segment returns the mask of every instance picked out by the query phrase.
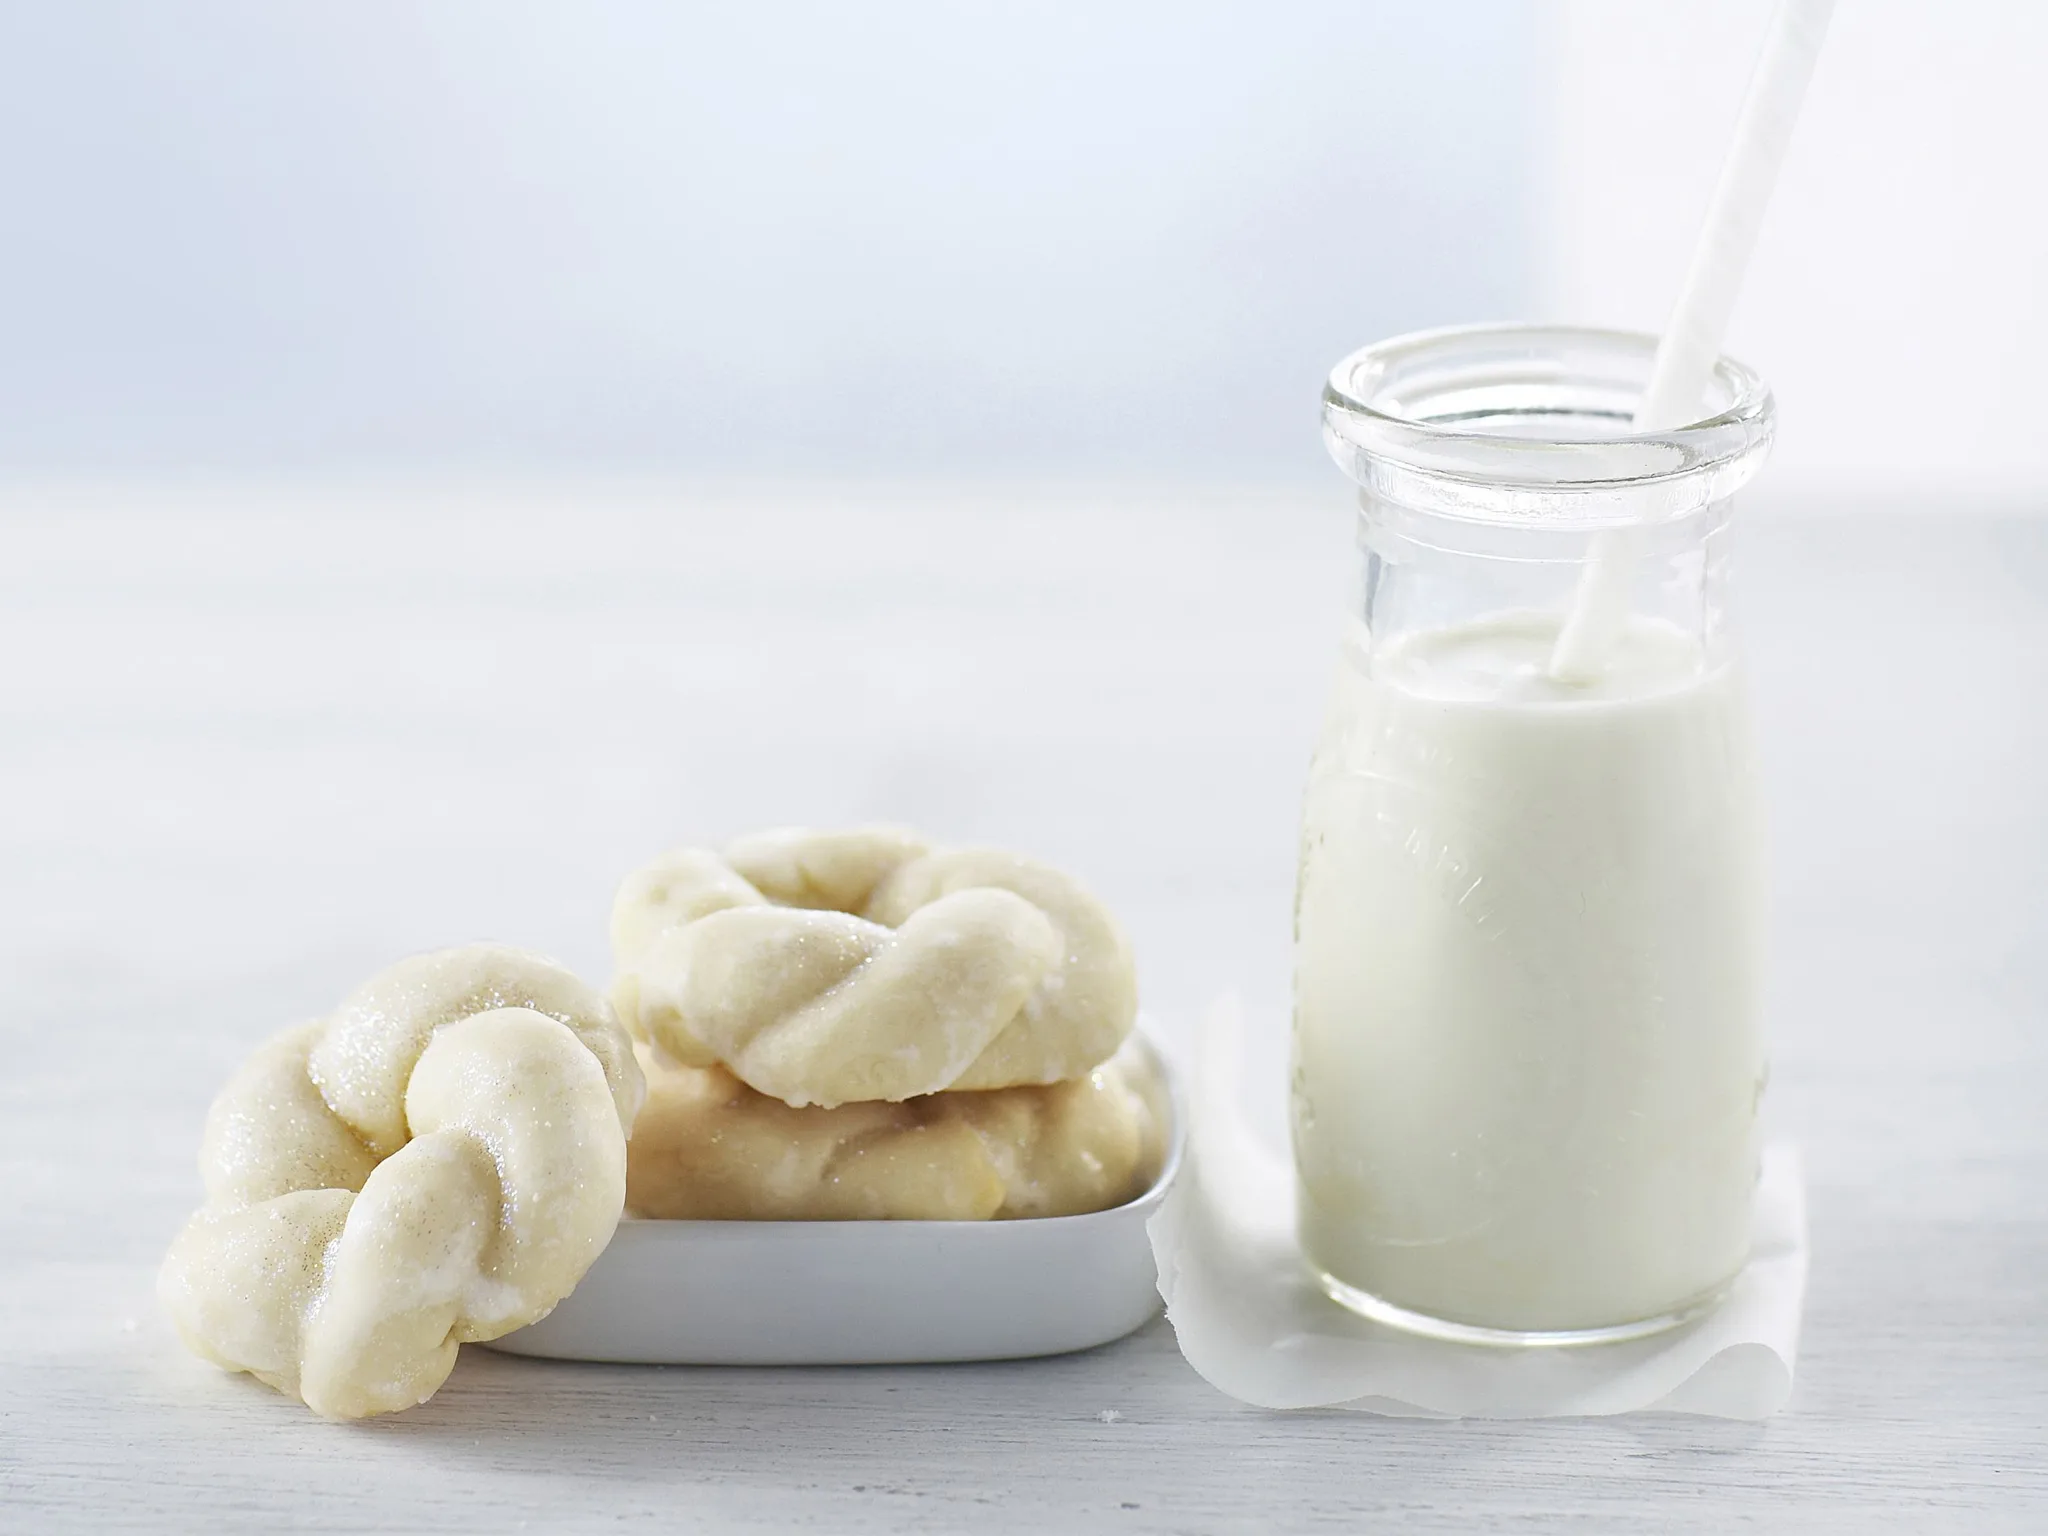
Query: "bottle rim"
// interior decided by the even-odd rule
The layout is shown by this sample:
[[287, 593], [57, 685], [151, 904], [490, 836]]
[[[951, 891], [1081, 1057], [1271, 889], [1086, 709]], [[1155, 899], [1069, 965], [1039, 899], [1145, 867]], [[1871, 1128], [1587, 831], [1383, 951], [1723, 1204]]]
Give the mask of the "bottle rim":
[[1668, 520], [1729, 497], [1760, 468], [1775, 431], [1775, 403], [1757, 372], [1727, 356], [1716, 360], [1699, 420], [1668, 430], [1636, 433], [1630, 419], [1650, 377], [1658, 338], [1642, 332], [1540, 324], [1494, 324], [1444, 328], [1396, 336], [1349, 354], [1331, 371], [1322, 399], [1323, 432], [1332, 456], [1368, 494], [1416, 510], [1483, 521], [1566, 523], [1580, 528]]

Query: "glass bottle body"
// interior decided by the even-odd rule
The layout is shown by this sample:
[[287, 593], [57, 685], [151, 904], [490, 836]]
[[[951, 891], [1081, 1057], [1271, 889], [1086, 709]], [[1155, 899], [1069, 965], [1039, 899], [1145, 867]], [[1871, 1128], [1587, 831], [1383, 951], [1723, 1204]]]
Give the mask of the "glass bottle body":
[[[1405, 342], [1434, 373], [1390, 419], [1421, 432], [1388, 445], [1367, 421], [1348, 463], [1361, 480], [1359, 586], [1305, 798], [1297, 905], [1293, 1120], [1303, 1252], [1333, 1297], [1381, 1320], [1456, 1337], [1533, 1343], [1616, 1338], [1665, 1327], [1715, 1301], [1746, 1262], [1765, 1056], [1760, 1024], [1762, 849], [1747, 704], [1726, 605], [1732, 476], [1721, 452], [1615, 473], [1615, 416], [1585, 410], [1587, 362], [1551, 341], [1600, 333], [1498, 331]], [[1634, 610], [1607, 665], [1590, 681], [1553, 680], [1548, 657], [1587, 560], [1619, 530], [1631, 541]], [[1769, 440], [1766, 394], [1757, 424], [1737, 437], [1750, 469]], [[1641, 337], [1598, 360], [1611, 373], [1648, 365]], [[1352, 421], [1337, 420], [1332, 446], [1353, 450]], [[1476, 440], [1482, 473], [1458, 456]]]

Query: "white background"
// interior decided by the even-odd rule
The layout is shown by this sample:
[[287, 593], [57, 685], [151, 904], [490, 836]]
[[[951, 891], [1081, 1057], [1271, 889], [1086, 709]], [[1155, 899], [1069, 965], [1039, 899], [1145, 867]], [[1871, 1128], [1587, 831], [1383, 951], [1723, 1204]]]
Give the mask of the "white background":
[[[867, 7], [591, 4], [79, 0], [0, 12], [0, 475], [616, 467], [667, 474], [971, 474], [1326, 481], [1312, 419], [1320, 376], [1348, 348], [1400, 328], [1526, 314], [1656, 328], [1678, 281], [1768, 12], [1768, 1], [1373, 4], [1062, 3], [1004, 10], [912, 0]], [[1776, 384], [1784, 412], [1777, 478], [1889, 489], [2023, 490], [2048, 484], [2048, 265], [2040, 157], [2048, 139], [2048, 10], [2012, 0], [1844, 0], [1730, 342]]]
[[1313, 419], [1320, 380], [1338, 353], [1383, 333], [1527, 308], [1533, 15], [1513, 0], [1439, 8], [1299, 0], [1280, 6], [1153, 0], [1002, 7], [908, 0], [866, 6], [373, 0], [280, 5], [231, 0], [69, 0], [0, 9], [0, 465], [27, 472], [619, 465], [678, 473], [1134, 473], [1187, 479], [1325, 476]]

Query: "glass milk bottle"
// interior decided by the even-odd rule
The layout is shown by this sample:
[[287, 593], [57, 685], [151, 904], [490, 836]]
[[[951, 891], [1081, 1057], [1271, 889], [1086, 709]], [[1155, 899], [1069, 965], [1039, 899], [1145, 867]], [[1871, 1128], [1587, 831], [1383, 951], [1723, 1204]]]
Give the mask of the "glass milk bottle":
[[[1574, 328], [1506, 326], [1430, 332], [1370, 346], [1337, 366], [1323, 397], [1326, 441], [1360, 488], [1361, 579], [1305, 801], [1297, 898], [1293, 1118], [1302, 1248], [1327, 1292], [1355, 1311], [1409, 1329], [1475, 1341], [1560, 1344], [1630, 1337], [1674, 1325], [1717, 1301], [1747, 1260], [1766, 1059], [1759, 1017], [1762, 859], [1748, 709], [1727, 608], [1732, 497], [1762, 463], [1773, 430], [1771, 397], [1755, 374], [1723, 358], [1696, 425], [1632, 436], [1629, 418], [1650, 374], [1654, 337]], [[1591, 551], [1619, 541], [1630, 556], [1632, 612], [1605, 665], [1586, 682], [1554, 678], [1550, 653]]]

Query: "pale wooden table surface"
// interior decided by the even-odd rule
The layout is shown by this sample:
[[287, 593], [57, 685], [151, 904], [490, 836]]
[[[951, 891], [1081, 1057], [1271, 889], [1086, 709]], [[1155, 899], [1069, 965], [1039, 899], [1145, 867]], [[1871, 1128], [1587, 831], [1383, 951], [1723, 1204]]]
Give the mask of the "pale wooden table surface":
[[1349, 539], [1341, 490], [1254, 496], [574, 490], [389, 494], [365, 487], [315, 494], [7, 495], [0, 515], [0, 1529], [266, 1529], [1360, 1530], [2048, 1529], [2048, 519], [1753, 507], [1742, 572], [1776, 830], [1775, 1126], [1808, 1148], [1814, 1252], [1805, 1353], [1791, 1410], [1763, 1426], [1666, 1417], [1508, 1425], [1259, 1413], [1214, 1394], [1181, 1361], [1163, 1324], [1084, 1357], [983, 1367], [741, 1371], [554, 1366], [471, 1351], [429, 1406], [369, 1425], [339, 1426], [183, 1355], [150, 1298], [156, 1258], [197, 1197], [192, 1161], [204, 1103], [248, 1045], [404, 951], [486, 935], [537, 946], [601, 973], [604, 911], [616, 876], [660, 845], [790, 820], [912, 819], [950, 837], [1014, 843], [1082, 869], [1131, 921], [1149, 1005], [1172, 1021], [1236, 986], [1281, 1049], [1295, 800], [1330, 658]]

